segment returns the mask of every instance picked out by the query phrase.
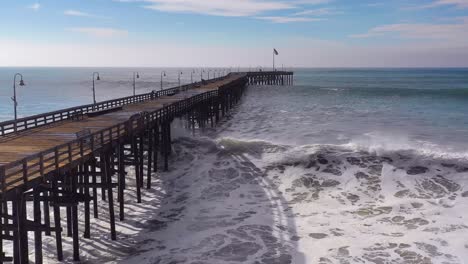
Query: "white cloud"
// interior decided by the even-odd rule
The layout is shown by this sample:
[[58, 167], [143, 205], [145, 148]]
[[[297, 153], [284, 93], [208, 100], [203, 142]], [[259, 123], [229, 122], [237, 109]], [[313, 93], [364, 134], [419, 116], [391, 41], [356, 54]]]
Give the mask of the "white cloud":
[[110, 18], [108, 17], [100, 16], [84, 12], [76, 10], [69, 9], [71, 10], [66, 10], [64, 11], [64, 15], [71, 16], [83, 17], [98, 18]]
[[408, 10], [423, 9], [434, 8], [444, 6], [454, 6], [461, 9], [468, 8], [468, 0], [437, 0], [433, 2], [428, 4], [416, 5], [411, 5], [407, 7], [403, 8], [404, 9]]
[[333, 1], [334, 0], [294, 0], [296, 1], [291, 1], [297, 4], [307, 4], [316, 5], [329, 3]]
[[75, 10], [67, 10], [63, 12], [65, 13], [63, 14], [70, 16], [77, 16], [86, 17], [90, 17], [93, 16], [88, 13], [83, 12]]
[[92, 27], [78, 27], [76, 28], [70, 28], [67, 30], [74, 32], [81, 33], [94, 37], [106, 38], [115, 37], [124, 37], [128, 35], [128, 31], [124, 30], [116, 29], [112, 28]]
[[303, 6], [324, 4], [332, 1], [330, 0], [295, 0], [291, 1], [279, 0], [199, 0], [113, 0], [117, 2], [140, 2], [145, 3], [144, 8], [165, 12], [176, 13], [191, 13], [207, 15], [220, 16], [240, 17], [247, 16], [257, 16], [269, 12], [291, 10], [293, 10]]
[[32, 4], [28, 6], [27, 7], [34, 10], [34, 11], [38, 11], [40, 9], [41, 5], [39, 3], [36, 3]]
[[258, 19], [270, 21], [274, 23], [283, 23], [302, 22], [313, 22], [325, 20], [320, 18], [300, 17], [296, 16], [292, 17], [288, 16], [265, 16], [263, 17], [255, 17]]
[[460, 8], [468, 8], [468, 0], [438, 0], [433, 3], [427, 6], [430, 7], [434, 7], [446, 5], [452, 5], [456, 6]]
[[343, 12], [335, 10], [336, 9], [330, 8], [317, 8], [319, 9], [314, 9], [306, 10], [299, 12], [294, 13], [293, 15], [298, 16], [304, 16], [308, 15], [313, 16], [321, 16], [337, 14], [342, 14]]
[[365, 33], [352, 35], [349, 37], [358, 38], [366, 38], [384, 36], [388, 36], [409, 39], [419, 39], [432, 40], [449, 41], [453, 43], [468, 43], [468, 17], [464, 17], [457, 19], [455, 23], [436, 24], [424, 23], [408, 23], [392, 24], [375, 27]]
[[145, 6], [145, 8], [166, 12], [183, 13], [191, 13], [221, 16], [251, 16], [270, 11], [275, 11], [295, 8], [296, 7], [292, 4], [274, 1], [243, 0], [238, 0], [234, 1], [230, 0], [218, 0], [214, 1], [200, 0], [144, 0], [150, 4]]

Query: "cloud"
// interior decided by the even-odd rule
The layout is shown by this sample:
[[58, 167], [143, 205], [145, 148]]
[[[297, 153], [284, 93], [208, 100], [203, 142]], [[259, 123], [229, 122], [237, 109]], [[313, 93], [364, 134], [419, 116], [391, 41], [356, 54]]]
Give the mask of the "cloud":
[[313, 16], [321, 16], [337, 14], [342, 14], [343, 12], [335, 10], [336, 9], [330, 8], [320, 8], [316, 9], [306, 10], [303, 11], [294, 13], [293, 15], [298, 16], [304, 16], [308, 15]]
[[28, 6], [27, 7], [27, 8], [32, 9], [35, 11], [38, 11], [40, 9], [41, 5], [39, 3], [35, 3], [33, 4], [32, 4]]
[[88, 13], [76, 10], [73, 10], [69, 9], [71, 10], [66, 10], [64, 11], [64, 15], [71, 16], [83, 17], [98, 18], [110, 18], [108, 17], [107, 17], [95, 15]]
[[416, 9], [421, 9], [434, 8], [444, 6], [454, 6], [461, 9], [468, 8], [468, 0], [437, 0], [429, 4], [419, 5], [411, 6], [403, 9], [413, 10]]
[[65, 13], [63, 14], [70, 16], [76, 16], [87, 17], [91, 17], [92, 15], [88, 13], [83, 12], [75, 10], [67, 10], [63, 12]]
[[294, 4], [272, 1], [244, 0], [238, 0], [234, 1], [230, 0], [218, 0], [214, 1], [200, 0], [144, 0], [150, 4], [145, 6], [145, 8], [166, 12], [177, 13], [192, 13], [219, 16], [230, 16], [234, 17], [243, 16], [251, 16], [266, 12], [282, 10], [295, 8]]
[[424, 23], [406, 23], [392, 24], [375, 27], [365, 33], [352, 35], [349, 37], [358, 38], [366, 38], [384, 36], [389, 36], [408, 39], [416, 39], [435, 40], [448, 41], [458, 43], [464, 43], [468, 42], [468, 17], [462, 17], [457, 19], [455, 23], [436, 24]]
[[270, 21], [274, 23], [283, 23], [302, 22], [312, 22], [321, 21], [325, 19], [317, 18], [304, 17], [300, 17], [294, 16], [296, 17], [286, 16], [265, 16], [263, 17], [255, 17], [258, 19]]
[[293, 3], [300, 4], [305, 4], [316, 5], [329, 3], [333, 1], [334, 0], [295, 0], [297, 1], [293, 1]]
[[279, 11], [292, 10], [302, 7], [302, 6], [323, 4], [331, 2], [331, 0], [295, 0], [291, 1], [273, 0], [199, 0], [113, 0], [117, 2], [131, 3], [138, 2], [147, 3], [142, 7], [149, 9], [165, 12], [174, 13], [190, 13], [217, 16], [239, 17], [256, 16], [269, 12]]
[[92, 27], [79, 27], [75, 28], [69, 28], [68, 30], [72, 32], [75, 32], [85, 34], [94, 37], [106, 38], [117, 37], [124, 37], [128, 35], [128, 31], [124, 30], [116, 29], [112, 28]]

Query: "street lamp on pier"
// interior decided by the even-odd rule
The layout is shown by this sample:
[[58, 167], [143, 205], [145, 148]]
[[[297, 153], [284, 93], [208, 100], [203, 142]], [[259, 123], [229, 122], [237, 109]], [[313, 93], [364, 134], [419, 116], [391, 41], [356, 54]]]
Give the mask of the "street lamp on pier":
[[178, 77], [179, 89], [180, 91], [181, 85], [181, 75], [184, 73], [180, 71], [179, 70]]
[[139, 79], [140, 77], [138, 72], [133, 72], [133, 96], [137, 95], [136, 94], [136, 79]]
[[162, 71], [161, 74], [160, 89], [163, 90], [163, 77], [166, 77], [166, 72], [164, 71]]
[[25, 86], [25, 84], [23, 80], [23, 75], [20, 73], [16, 73], [14, 76], [13, 93], [13, 97], [11, 98], [13, 102], [14, 106], [14, 121], [15, 119], [14, 128], [15, 133], [17, 130], [17, 122], [16, 124], [17, 116], [17, 107], [18, 105], [16, 93], [16, 77], [19, 76], [21, 77], [19, 84], [21, 86]]
[[95, 77], [97, 74], [96, 80], [99, 81], [100, 81], [100, 76], [99, 72], [93, 72], [92, 82], [93, 84], [93, 103], [96, 104], [96, 100], [95, 85]]

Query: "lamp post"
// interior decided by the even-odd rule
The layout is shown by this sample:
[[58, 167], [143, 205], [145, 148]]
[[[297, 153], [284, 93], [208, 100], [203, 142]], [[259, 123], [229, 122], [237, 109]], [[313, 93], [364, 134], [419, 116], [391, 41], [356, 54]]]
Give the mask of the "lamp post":
[[180, 71], [179, 70], [178, 77], [179, 89], [180, 91], [181, 85], [181, 75], [184, 73]]
[[13, 93], [13, 97], [11, 98], [13, 102], [14, 106], [14, 121], [15, 119], [14, 128], [15, 133], [17, 130], [17, 122], [16, 124], [17, 116], [17, 107], [18, 105], [16, 93], [16, 77], [19, 76], [21, 77], [19, 84], [21, 86], [25, 86], [25, 84], [23, 80], [23, 75], [20, 73], [16, 73], [14, 76]]
[[192, 70], [191, 75], [191, 82], [193, 85], [193, 75], [195, 72], [195, 70]]
[[203, 74], [204, 70], [201, 69], [200, 72], [200, 76], [202, 82], [203, 80]]
[[92, 80], [93, 86], [93, 103], [96, 104], [96, 100], [95, 85], [95, 77], [97, 74], [96, 80], [98, 81], [100, 80], [100, 76], [99, 72], [93, 72]]
[[161, 74], [160, 89], [161, 90], [163, 90], [163, 76], [166, 77], [166, 72], [164, 71], [162, 71]]
[[140, 77], [138, 72], [133, 72], [133, 96], [136, 96], [136, 78], [139, 79]]

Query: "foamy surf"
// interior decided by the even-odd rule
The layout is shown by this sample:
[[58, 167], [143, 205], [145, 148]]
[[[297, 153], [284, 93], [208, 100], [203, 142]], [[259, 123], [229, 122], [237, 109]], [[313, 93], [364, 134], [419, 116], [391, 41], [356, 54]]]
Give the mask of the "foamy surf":
[[169, 208], [160, 211], [157, 222], [163, 222], [163, 228], [140, 237], [143, 241], [153, 239], [158, 240], [147, 244], [148, 251], [134, 256], [123, 262], [154, 263], [241, 263], [461, 263], [468, 258], [467, 243], [464, 238], [468, 233], [468, 227], [465, 223], [467, 204], [468, 164], [450, 163], [446, 160], [429, 160], [425, 158], [406, 156], [397, 153], [381, 156], [340, 146], [325, 145], [303, 146], [284, 146], [262, 141], [246, 141], [224, 138], [215, 140], [188, 138], [180, 138], [177, 142], [174, 163], [176, 170], [164, 175], [162, 181], [168, 181], [171, 188], [165, 201]]

